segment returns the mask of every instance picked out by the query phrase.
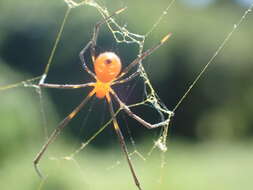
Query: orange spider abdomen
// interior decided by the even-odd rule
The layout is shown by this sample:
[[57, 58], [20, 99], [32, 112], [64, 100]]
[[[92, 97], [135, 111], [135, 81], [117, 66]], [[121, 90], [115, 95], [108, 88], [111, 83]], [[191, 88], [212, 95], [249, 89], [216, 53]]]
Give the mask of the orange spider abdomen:
[[101, 53], [96, 59], [94, 63], [94, 67], [95, 73], [97, 77], [97, 80], [101, 81], [102, 83], [106, 83], [111, 82], [116, 79], [121, 70], [121, 63], [120, 59], [115, 53], [111, 52], [103, 52], [105, 53]]

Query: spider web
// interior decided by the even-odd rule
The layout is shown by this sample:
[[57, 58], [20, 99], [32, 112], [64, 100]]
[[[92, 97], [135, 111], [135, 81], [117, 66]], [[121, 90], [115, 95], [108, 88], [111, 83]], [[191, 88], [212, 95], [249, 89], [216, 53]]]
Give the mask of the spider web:
[[[143, 100], [134, 104], [128, 105], [130, 108], [142, 105], [148, 105], [155, 109], [159, 113], [161, 121], [164, 122], [164, 126], [162, 127], [160, 136], [155, 140], [154, 145], [149, 152], [149, 156], [156, 147], [162, 152], [162, 157], [161, 168], [163, 168], [165, 163], [165, 157], [163, 153], [167, 151], [167, 141], [169, 128], [171, 119], [174, 114], [199, 80], [206, 70], [214, 61], [217, 56], [221, 51], [246, 17], [253, 9], [253, 3], [243, 14], [237, 23], [235, 23], [231, 30], [220, 44], [215, 52], [188, 88], [171, 111], [168, 109], [159, 97], [154, 89], [142, 62], [140, 64], [139, 71], [144, 85]], [[100, 13], [103, 18], [107, 17], [111, 14], [106, 7], [104, 7], [94, 0], [86, 0], [78, 2], [71, 0], [65, 0], [68, 8], [67, 9], [56, 39], [45, 69], [42, 75], [37, 77], [9, 85], [0, 87], [0, 91], [18, 87], [19, 86], [35, 88], [40, 97], [41, 103], [41, 111], [45, 127], [47, 124], [45, 114], [44, 106], [43, 106], [41, 89], [37, 84], [42, 81], [46, 80], [49, 71], [52, 64], [55, 52], [61, 39], [65, 24], [69, 16], [70, 12], [81, 6], [92, 6]], [[116, 18], [110, 18], [106, 24], [109, 28], [113, 36], [117, 43], [136, 44], [138, 47], [138, 55], [139, 57], [144, 50], [144, 45], [146, 40], [159, 25], [163, 19], [170, 7], [174, 4], [175, 0], [171, 0], [165, 9], [149, 31], [142, 35], [129, 31], [127, 27], [118, 23]], [[63, 158], [67, 160], [72, 160], [76, 162], [74, 157], [99, 135], [111, 122], [111, 120], [109, 120], [92, 136], [79, 147], [78, 149], [68, 156]], [[138, 155], [145, 161], [145, 157], [136, 148], [129, 156]], [[117, 115], [121, 110], [120, 109], [116, 111]], [[133, 139], [131, 144], [134, 144]]]
[[[139, 102], [134, 104], [128, 105], [129, 108], [138, 107], [136, 106], [146, 105], [150, 106], [157, 111], [160, 116], [160, 121], [164, 123], [160, 135], [156, 141], [155, 139], [154, 145], [147, 155], [149, 155], [152, 153], [153, 149], [158, 148], [163, 152], [167, 151], [166, 141], [167, 141], [168, 130], [170, 123], [171, 117], [175, 114], [171, 111], [170, 111], [160, 99], [152, 85], [145, 70], [141, 61], [138, 69], [140, 73], [140, 77], [142, 78], [144, 86], [143, 96], [143, 100]], [[145, 34], [141, 35], [130, 31], [124, 26], [120, 26], [117, 22], [115, 18], [110, 18], [107, 23], [107, 27], [108, 26], [113, 36], [117, 43], [136, 44], [138, 47], [138, 57], [142, 54], [144, 50], [144, 44], [146, 39], [159, 24], [163, 18], [167, 13], [168, 9], [172, 6], [175, 1], [176, 0], [172, 0], [157, 21], [149, 31]], [[71, 9], [84, 5], [95, 7], [99, 12], [103, 18], [110, 16], [110, 14], [106, 7], [102, 7], [95, 1], [84, 1], [77, 3], [71, 0], [65, 0], [69, 8], [66, 12], [61, 28], [51, 55], [46, 69], [40, 81], [44, 81], [47, 75], [52, 59], [55, 50], [64, 26], [67, 18]], [[70, 155], [63, 158], [69, 160], [74, 160], [75, 156], [95, 139], [105, 128], [109, 126], [112, 121], [113, 120], [109, 120], [92, 136], [86, 141], [75, 151]], [[134, 150], [134, 151], [129, 154], [130, 158], [135, 155], [139, 156], [142, 160], [146, 160], [145, 156], [144, 156], [136, 149], [135, 142], [130, 133], [130, 129], [127, 127]], [[116, 110], [116, 116], [122, 110], [120, 109]], [[115, 165], [117, 165], [122, 162], [117, 161]], [[164, 163], [163, 159], [161, 166], [163, 167]]]

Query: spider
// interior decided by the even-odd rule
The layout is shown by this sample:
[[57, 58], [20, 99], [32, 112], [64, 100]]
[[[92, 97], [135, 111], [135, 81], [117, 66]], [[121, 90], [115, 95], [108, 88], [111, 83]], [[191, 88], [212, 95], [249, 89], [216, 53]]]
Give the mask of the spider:
[[[115, 85], [120, 84], [127, 82], [131, 80], [139, 74], [139, 70], [138, 69], [129, 76], [126, 77], [129, 71], [138, 66], [142, 60], [153, 52], [157, 49], [168, 40], [172, 33], [167, 34], [157, 45], [147, 50], [134, 60], [126, 67], [121, 71], [121, 61], [119, 57], [113, 52], [106, 52], [102, 53], [97, 56], [95, 51], [96, 43], [99, 31], [101, 25], [107, 22], [111, 17], [120, 13], [126, 9], [124, 8], [117, 11], [112, 15], [107, 17], [95, 25], [93, 33], [92, 38], [88, 43], [81, 51], [79, 55], [81, 60], [82, 65], [84, 69], [95, 81], [83, 84], [54, 84], [44, 83], [45, 75], [39, 83], [40, 87], [50, 88], [65, 89], [73, 89], [89, 87], [94, 87], [90, 92], [76, 108], [66, 117], [61, 121], [56, 129], [52, 133], [41, 149], [36, 156], [33, 162], [36, 171], [39, 176], [43, 177], [38, 167], [39, 162], [48, 147], [56, 138], [63, 129], [77, 114], [84, 106], [90, 98], [94, 95], [99, 99], [103, 99], [105, 98], [109, 106], [109, 110], [112, 118], [112, 122], [116, 133], [120, 143], [121, 148], [126, 158], [128, 164], [135, 183], [139, 190], [142, 190], [140, 183], [138, 179], [132, 163], [131, 163], [127, 147], [123, 136], [117, 121], [112, 102], [112, 97], [119, 104], [120, 108], [125, 111], [128, 115], [136, 120], [149, 129], [151, 129], [163, 126], [166, 122], [162, 122], [155, 124], [151, 124], [147, 122], [132, 112], [128, 106], [123, 102], [121, 100], [113, 89], [112, 87]], [[90, 50], [92, 61], [94, 65], [94, 72], [90, 70], [85, 61], [84, 54], [89, 48]]]

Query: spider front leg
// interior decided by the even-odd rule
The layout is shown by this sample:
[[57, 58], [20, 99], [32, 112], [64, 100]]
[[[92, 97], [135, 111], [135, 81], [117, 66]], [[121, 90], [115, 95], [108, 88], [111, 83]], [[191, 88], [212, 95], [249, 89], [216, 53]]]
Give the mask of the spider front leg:
[[94, 64], [96, 57], [96, 50], [95, 52], [96, 43], [98, 35], [101, 25], [105, 24], [110, 18], [118, 14], [119, 14], [125, 10], [127, 8], [124, 8], [117, 11], [111, 15], [105, 18], [97, 23], [96, 24], [94, 28], [92, 38], [87, 44], [81, 51], [79, 54], [79, 56], [81, 60], [83, 68], [95, 79], [96, 79], [96, 77], [95, 73], [90, 70], [85, 61], [84, 55], [86, 51], [90, 48], [91, 57]]
[[119, 80], [128, 73], [131, 69], [140, 64], [140, 62], [148, 56], [150, 55], [156, 50], [160, 47], [170, 38], [172, 34], [170, 33], [168, 34], [164, 37], [162, 39], [158, 44], [151, 48], [150, 48], [144, 52], [129, 64], [121, 73], [117, 78], [116, 80]]
[[112, 85], [126, 83], [124, 82], [129, 82], [130, 81], [136, 77], [140, 74], [140, 70], [138, 70], [136, 71], [129, 76], [123, 79], [119, 80], [113, 82]]
[[95, 83], [91, 82], [92, 83], [78, 84], [57, 84], [41, 83], [38, 85], [41, 87], [48, 88], [63, 89], [74, 89], [83, 88], [91, 86], [94, 86]]
[[[90, 47], [91, 46], [93, 46], [94, 49], [95, 46], [93, 40], [92, 40], [90, 41], [89, 41], [87, 45], [83, 48], [79, 54], [80, 60], [81, 58], [82, 65], [86, 72], [91, 75], [95, 80], [96, 78], [96, 77], [95, 73], [90, 70], [85, 61], [84, 54]], [[91, 50], [92, 61], [93, 60], [95, 60], [95, 51]]]

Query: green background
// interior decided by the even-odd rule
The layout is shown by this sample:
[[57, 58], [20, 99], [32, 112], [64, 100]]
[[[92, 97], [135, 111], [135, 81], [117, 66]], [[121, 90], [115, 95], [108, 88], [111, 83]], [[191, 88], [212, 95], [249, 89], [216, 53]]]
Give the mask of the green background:
[[[148, 153], [159, 134], [159, 130], [149, 131], [123, 114], [119, 115], [118, 119], [131, 151], [138, 150], [146, 159], [145, 161], [135, 154], [131, 157], [144, 190], [145, 189], [178, 189], [216, 189], [225, 190], [249, 189], [252, 187], [253, 153], [252, 148], [253, 120], [252, 113], [253, 109], [252, 40], [253, 27], [252, 23], [253, 15], [249, 14], [201, 79], [177, 111], [172, 123], [168, 138], [168, 151], [163, 154], [156, 149], [149, 157]], [[49, 132], [85, 97], [89, 90], [64, 91], [60, 90], [43, 90], [42, 104], [46, 114], [46, 128], [41, 113], [40, 97], [34, 88], [18, 87], [0, 91], [0, 181], [1, 189], [43, 189], [47, 190], [66, 189], [137, 189], [134, 185], [129, 169], [122, 154], [113, 130], [110, 126], [75, 157], [73, 161], [65, 158], [79, 148], [81, 143], [97, 131], [109, 117], [106, 105], [100, 100], [94, 100], [71, 122], [44, 156], [39, 165], [47, 178], [41, 182], [33, 168], [32, 161], [45, 139], [45, 127]], [[171, 39], [143, 62], [155, 90], [168, 108], [172, 109], [203, 67], [210, 59], [236, 23], [247, 9], [232, 1], [217, 1], [205, 6], [192, 6], [178, 0], [172, 6], [159, 24], [146, 40], [145, 49], [159, 42], [162, 37], [169, 32], [174, 33]], [[44, 1], [40, 0], [10, 1], [0, 1], [0, 85], [3, 86], [41, 75], [43, 72], [67, 7], [64, 1]], [[102, 18], [94, 7], [83, 6], [72, 10], [68, 19], [47, 79], [50, 83], [83, 83], [91, 80], [81, 68], [78, 53], [91, 37], [94, 24]], [[111, 12], [127, 5], [127, 10], [116, 17], [117, 21], [134, 33], [143, 34], [150, 30], [168, 4], [168, 1], [106, 1], [100, 2]], [[117, 44], [105, 25], [99, 35], [97, 52], [113, 51], [120, 55], [124, 67], [137, 56], [137, 46]], [[139, 79], [116, 90], [127, 104], [134, 103], [137, 90], [143, 81]], [[148, 119], [152, 118], [154, 110], [148, 111], [146, 106], [134, 111]], [[125, 87], [135, 93], [124, 92]], [[131, 137], [136, 141], [134, 147]], [[135, 85], [134, 89], [129, 85]], [[131, 130], [131, 136], [127, 129]]]

